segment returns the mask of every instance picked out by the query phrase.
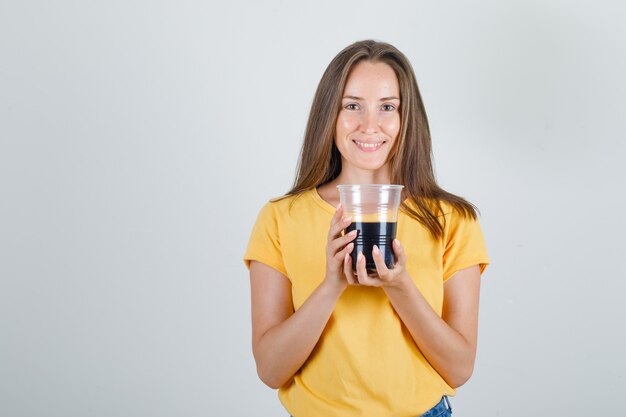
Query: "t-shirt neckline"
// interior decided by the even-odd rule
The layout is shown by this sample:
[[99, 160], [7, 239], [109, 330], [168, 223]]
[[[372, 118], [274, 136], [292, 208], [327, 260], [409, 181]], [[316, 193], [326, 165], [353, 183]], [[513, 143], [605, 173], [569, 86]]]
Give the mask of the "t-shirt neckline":
[[314, 201], [323, 209], [327, 212], [333, 214], [336, 212], [336, 207], [335, 207], [331, 204], [322, 198], [317, 189], [317, 187], [313, 187], [311, 190], [311, 195]]

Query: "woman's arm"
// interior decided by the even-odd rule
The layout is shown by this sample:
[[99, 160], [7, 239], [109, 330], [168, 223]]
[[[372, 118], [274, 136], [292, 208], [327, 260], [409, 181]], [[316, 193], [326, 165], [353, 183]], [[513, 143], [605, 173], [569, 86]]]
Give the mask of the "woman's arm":
[[444, 283], [444, 296], [442, 317], [438, 316], [416, 286], [406, 270], [406, 256], [398, 241], [394, 239], [393, 246], [398, 261], [393, 269], [386, 268], [382, 254], [375, 248], [373, 256], [377, 266], [379, 278], [368, 277], [365, 268], [365, 258], [360, 254], [357, 261], [357, 271], [358, 281], [363, 285], [382, 286], [395, 310], [408, 330], [420, 350], [433, 367], [451, 387], [455, 388], [464, 384], [470, 377], [473, 371], [477, 344], [478, 314], [480, 283], [480, 270], [478, 265], [458, 271]]
[[437, 315], [410, 278], [402, 281], [399, 285], [384, 288], [394, 308], [409, 331], [420, 350], [425, 357], [450, 386], [456, 388], [464, 384], [472, 374], [474, 366], [477, 344], [478, 313], [480, 277], [478, 265], [458, 271], [444, 283], [444, 297], [442, 318]]
[[252, 308], [252, 335], [253, 351], [260, 379], [271, 388], [278, 388], [290, 380], [305, 362], [318, 341], [339, 297], [343, 290], [323, 282], [294, 314], [293, 308], [290, 282], [283, 274], [264, 264], [254, 261], [250, 265]]
[[353, 241], [357, 232], [341, 235], [341, 231], [350, 223], [350, 219], [342, 219], [343, 211], [340, 206], [332, 219], [327, 239], [326, 252], [326, 274], [324, 279], [296, 312], [293, 307], [290, 281], [285, 275], [260, 262], [254, 261], [250, 262], [250, 271], [252, 306], [252, 332], [253, 352], [257, 366], [257, 373], [263, 382], [273, 388], [278, 388], [290, 380], [305, 362], [317, 343], [331, 315], [337, 301], [349, 283], [353, 283], [352, 274], [347, 280], [343, 273], [343, 268], [350, 259], [349, 254], [353, 247]]

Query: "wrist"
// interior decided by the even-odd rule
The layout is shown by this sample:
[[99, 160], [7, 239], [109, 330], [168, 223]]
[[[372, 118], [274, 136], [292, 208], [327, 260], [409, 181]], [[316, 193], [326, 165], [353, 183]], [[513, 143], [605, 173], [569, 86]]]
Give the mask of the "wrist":
[[330, 296], [334, 296], [338, 299], [347, 287], [347, 282], [339, 282], [331, 280], [327, 278], [322, 281], [323, 282], [319, 285], [319, 289]]
[[410, 276], [406, 270], [405, 270], [392, 280], [387, 282], [383, 284], [383, 288], [386, 292], [388, 290], [398, 292], [403, 292], [410, 288], [410, 286], [415, 286]]

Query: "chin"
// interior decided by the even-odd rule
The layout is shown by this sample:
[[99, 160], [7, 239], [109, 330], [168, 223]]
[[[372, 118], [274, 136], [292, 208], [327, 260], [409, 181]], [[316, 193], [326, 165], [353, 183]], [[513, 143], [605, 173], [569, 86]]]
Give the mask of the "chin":
[[360, 170], [371, 171], [376, 172], [374, 171], [379, 171], [386, 167], [384, 163], [368, 163], [366, 164], [356, 164], [352, 165], [354, 166]]

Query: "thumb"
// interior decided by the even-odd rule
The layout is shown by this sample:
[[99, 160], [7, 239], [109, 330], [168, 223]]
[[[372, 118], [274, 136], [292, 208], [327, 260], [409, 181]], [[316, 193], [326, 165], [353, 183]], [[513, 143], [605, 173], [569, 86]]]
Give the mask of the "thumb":
[[396, 255], [397, 263], [403, 266], [407, 265], [406, 264], [406, 255], [403, 248], [398, 239], [394, 239], [393, 243], [393, 247], [395, 255]]

